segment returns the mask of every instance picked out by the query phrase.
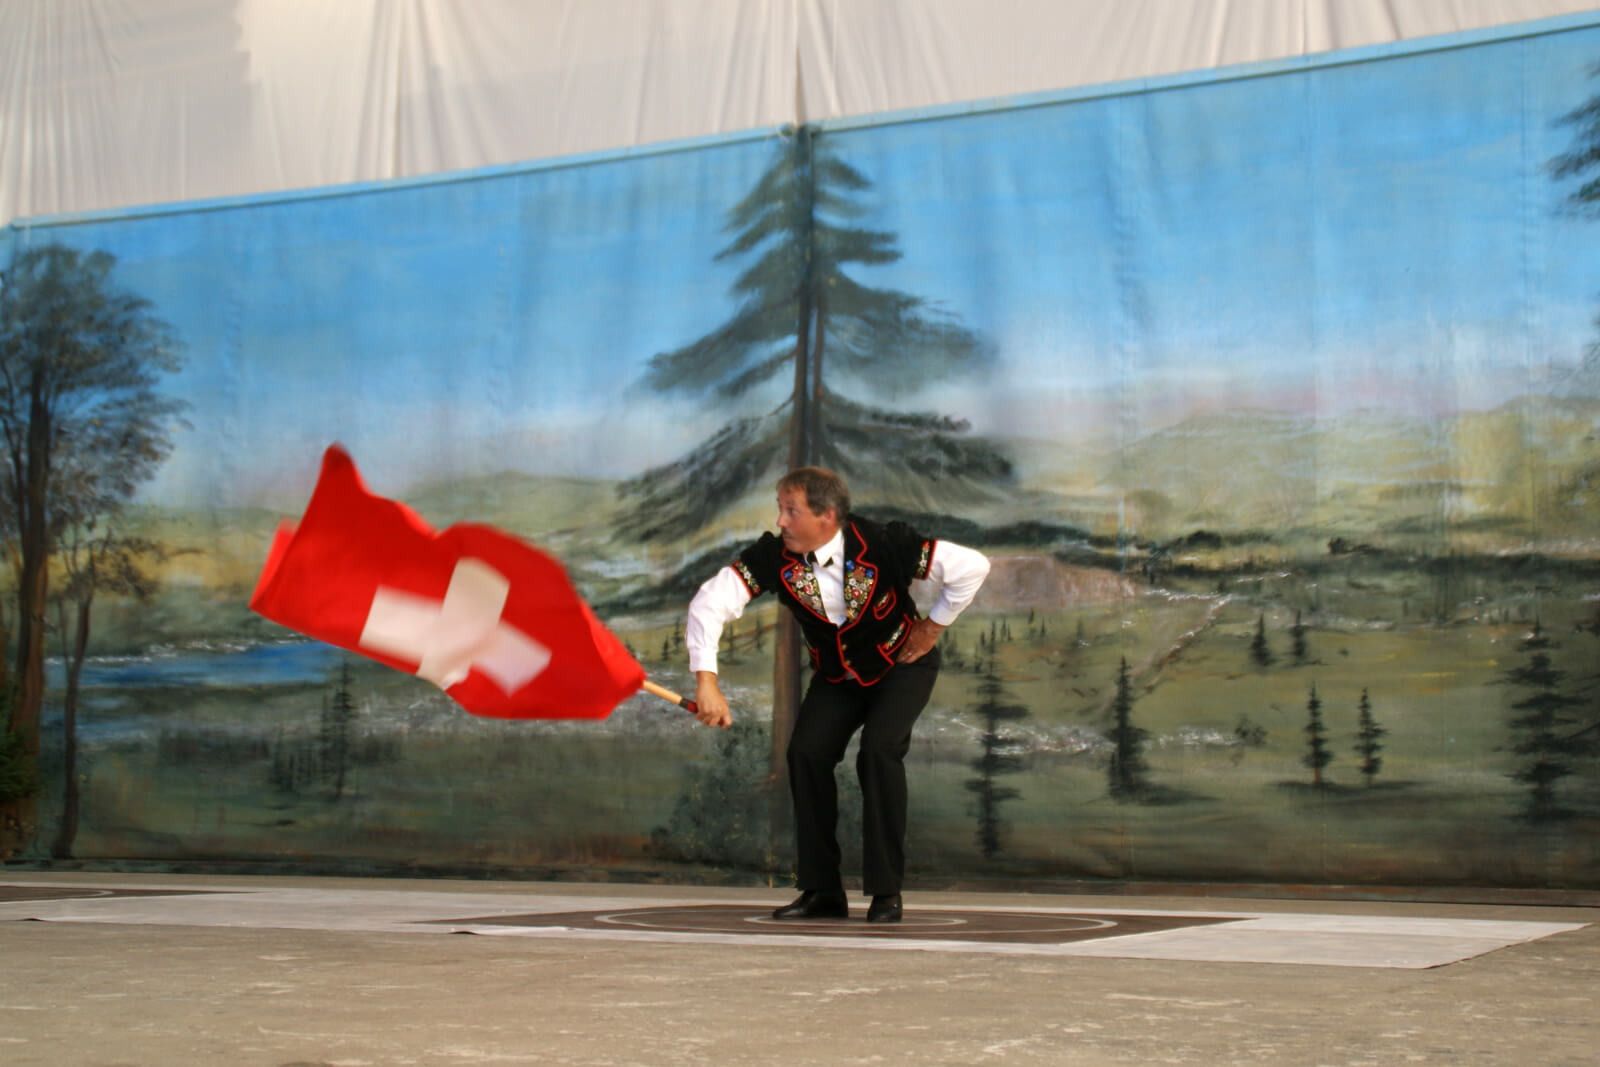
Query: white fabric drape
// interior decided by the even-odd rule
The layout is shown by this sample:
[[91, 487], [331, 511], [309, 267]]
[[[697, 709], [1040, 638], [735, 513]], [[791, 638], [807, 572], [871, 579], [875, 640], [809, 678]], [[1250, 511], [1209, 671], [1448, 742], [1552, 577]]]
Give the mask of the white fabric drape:
[[1597, 4], [1580, 0], [1115, 0], [804, 0], [799, 43], [806, 120], [859, 115], [1106, 83], [1394, 42], [1594, 10]]
[[1591, 10], [1578, 0], [991, 0], [0, 0], [0, 222], [13, 218], [403, 177], [633, 146], [766, 126], [1014, 95], [1395, 41]]

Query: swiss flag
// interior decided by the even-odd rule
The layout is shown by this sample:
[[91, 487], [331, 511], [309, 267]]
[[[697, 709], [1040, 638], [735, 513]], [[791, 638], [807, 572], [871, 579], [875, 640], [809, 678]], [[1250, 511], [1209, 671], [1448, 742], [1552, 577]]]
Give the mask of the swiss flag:
[[645, 681], [645, 671], [575, 592], [561, 564], [525, 541], [488, 526], [462, 522], [437, 533], [404, 504], [370, 494], [349, 455], [337, 444], [326, 451], [316, 487], [300, 523], [280, 526], [250, 603], [252, 610], [289, 628], [433, 681], [472, 714], [504, 718], [603, 718]]

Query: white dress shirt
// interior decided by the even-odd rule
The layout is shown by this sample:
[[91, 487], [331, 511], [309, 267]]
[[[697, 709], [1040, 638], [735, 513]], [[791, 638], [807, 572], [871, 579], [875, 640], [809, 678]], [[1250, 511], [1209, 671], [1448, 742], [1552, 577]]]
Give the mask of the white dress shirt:
[[[971, 602], [990, 570], [989, 560], [979, 552], [945, 540], [936, 540], [927, 578], [911, 582], [909, 592], [923, 615], [942, 626], [950, 625]], [[703, 584], [689, 605], [685, 634], [690, 670], [717, 672], [717, 655], [723, 629], [729, 621], [739, 618], [751, 598], [747, 587], [732, 566], [725, 566]], [[837, 626], [846, 620], [844, 593], [844, 535], [842, 527], [827, 544], [816, 550], [813, 566], [826, 616]]]

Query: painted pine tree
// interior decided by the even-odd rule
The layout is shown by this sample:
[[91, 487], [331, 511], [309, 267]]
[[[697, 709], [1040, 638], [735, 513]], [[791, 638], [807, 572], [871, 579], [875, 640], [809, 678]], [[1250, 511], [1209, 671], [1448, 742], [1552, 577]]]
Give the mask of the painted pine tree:
[[[896, 235], [860, 225], [870, 212], [868, 179], [802, 127], [780, 143], [772, 162], [726, 219], [730, 240], [716, 258], [746, 265], [731, 287], [739, 306], [733, 317], [687, 345], [652, 356], [641, 384], [654, 391], [701, 397], [718, 411], [742, 404], [745, 413], [734, 415], [689, 453], [623, 482], [618, 490], [630, 509], [619, 525], [641, 541], [671, 540], [693, 534], [785, 469], [816, 463], [844, 472], [857, 490], [892, 490], [892, 503], [927, 511], [1013, 478], [1012, 462], [989, 441], [969, 435], [966, 421], [937, 413], [896, 410], [883, 406], [881, 398], [907, 392], [908, 384], [980, 373], [993, 363], [992, 345], [921, 297], [863, 283], [856, 274], [900, 259]], [[779, 614], [774, 652], [772, 773], [785, 774], [781, 747], [799, 706], [801, 663], [799, 629], [787, 612]], [[755, 398], [774, 388], [784, 395], [780, 403]]]
[[1358, 727], [1354, 749], [1361, 759], [1360, 771], [1367, 787], [1372, 785], [1383, 763], [1380, 753], [1383, 749], [1382, 738], [1388, 731], [1376, 722], [1372, 712], [1368, 691], [1363, 688], [1359, 704]]
[[1591, 746], [1574, 729], [1578, 721], [1566, 711], [1580, 703], [1579, 699], [1560, 690], [1567, 673], [1554, 667], [1551, 652], [1557, 646], [1545, 634], [1538, 619], [1532, 631], [1520, 644], [1527, 661], [1506, 671], [1506, 681], [1527, 694], [1510, 705], [1514, 712], [1509, 724], [1513, 751], [1524, 760], [1509, 776], [1529, 789], [1521, 814], [1530, 823], [1550, 823], [1568, 818], [1575, 813], [1558, 798], [1558, 783], [1574, 773], [1573, 758], [1589, 753]]
[[1267, 733], [1264, 727], [1255, 722], [1246, 715], [1241, 715], [1234, 728], [1232, 736], [1233, 751], [1231, 758], [1235, 766], [1241, 762], [1247, 750], [1263, 748], [1266, 743]]
[[1142, 754], [1148, 739], [1148, 731], [1134, 725], [1132, 721], [1133, 698], [1127, 661], [1124, 656], [1120, 661], [1111, 711], [1112, 721], [1110, 736], [1111, 751], [1108, 764], [1108, 792], [1115, 799], [1132, 799], [1147, 790], [1147, 765]]
[[1326, 727], [1321, 713], [1322, 703], [1313, 684], [1311, 688], [1307, 706], [1308, 718], [1304, 733], [1307, 737], [1307, 750], [1301, 762], [1313, 772], [1313, 786], [1319, 787], [1323, 785], [1323, 770], [1334, 758], [1327, 742]]
[[969, 763], [978, 775], [966, 781], [965, 788], [976, 795], [977, 840], [983, 856], [991, 860], [1002, 850], [1007, 826], [1000, 812], [1002, 804], [1021, 795], [1018, 790], [997, 784], [997, 778], [1019, 772], [1023, 764], [1017, 753], [1023, 742], [1005, 730], [1005, 724], [1017, 722], [1029, 716], [1026, 706], [1011, 703], [992, 656], [976, 688], [980, 701], [973, 709], [983, 723], [980, 738], [981, 754]]
[[350, 673], [348, 660], [342, 660], [340, 672], [331, 700], [326, 704], [321, 730], [321, 769], [325, 779], [330, 779], [333, 787], [333, 800], [340, 800], [345, 788], [347, 770], [351, 761], [351, 732], [355, 710], [350, 691]]
[[[1572, 208], [1591, 219], [1600, 219], [1600, 93], [1596, 93], [1559, 119], [1560, 124], [1574, 128], [1574, 137], [1568, 150], [1550, 161], [1550, 173], [1553, 180], [1563, 183], [1577, 182], [1568, 189], [1565, 199]], [[1580, 374], [1591, 387], [1600, 386], [1600, 339], [1590, 343]], [[1600, 77], [1600, 66], [1590, 71], [1593, 76]], [[1596, 315], [1595, 324], [1600, 327], [1600, 315]]]
[[901, 504], [927, 507], [1013, 476], [1011, 462], [990, 443], [969, 435], [965, 421], [939, 414], [900, 411], [881, 406], [880, 397], [906, 393], [907, 383], [981, 372], [993, 362], [992, 348], [959, 322], [911, 293], [865, 285], [855, 274], [902, 258], [894, 234], [859, 225], [869, 213], [869, 180], [803, 127], [782, 143], [772, 163], [726, 220], [731, 239], [717, 257], [748, 264], [731, 289], [740, 306], [732, 318], [691, 343], [651, 358], [642, 384], [653, 390], [705, 397], [721, 409], [739, 403], [770, 383], [788, 382], [782, 403], [731, 419], [690, 453], [622, 483], [621, 494], [635, 505], [623, 527], [643, 540], [674, 539], [698, 531], [756, 487], [791, 467], [817, 463], [895, 490]]
[[295, 791], [294, 762], [293, 754], [286, 742], [284, 726], [280, 724], [277, 728], [275, 738], [271, 751], [271, 764], [268, 777], [270, 785], [279, 792], [290, 793]]
[[1264, 614], [1258, 616], [1258, 624], [1249, 648], [1251, 660], [1258, 666], [1264, 668], [1269, 666], [1273, 663], [1275, 658], [1267, 640], [1264, 621]]

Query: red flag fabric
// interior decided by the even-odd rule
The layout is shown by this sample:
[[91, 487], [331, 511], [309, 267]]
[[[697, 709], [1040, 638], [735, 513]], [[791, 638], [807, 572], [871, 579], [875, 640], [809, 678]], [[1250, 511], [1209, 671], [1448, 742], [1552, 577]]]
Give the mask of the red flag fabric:
[[277, 532], [250, 604], [254, 611], [282, 625], [436, 683], [469, 713], [500, 718], [600, 719], [640, 687], [646, 673], [614, 634], [598, 621], [573, 588], [561, 564], [525, 541], [489, 526], [462, 522], [437, 533], [407, 506], [369, 493], [349, 455], [337, 444], [326, 451], [316, 487], [299, 525], [284, 523]]

